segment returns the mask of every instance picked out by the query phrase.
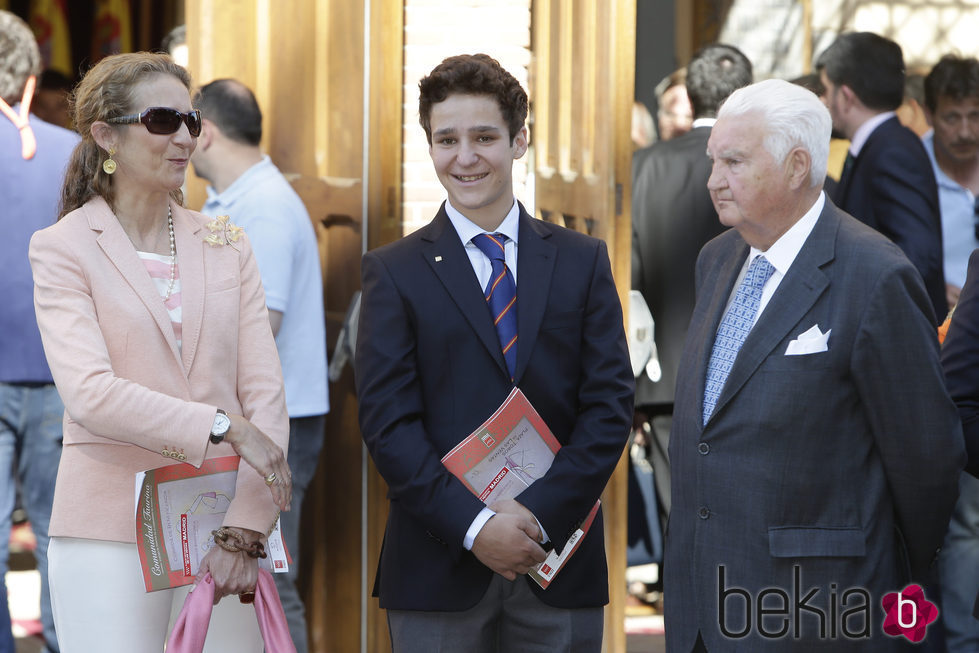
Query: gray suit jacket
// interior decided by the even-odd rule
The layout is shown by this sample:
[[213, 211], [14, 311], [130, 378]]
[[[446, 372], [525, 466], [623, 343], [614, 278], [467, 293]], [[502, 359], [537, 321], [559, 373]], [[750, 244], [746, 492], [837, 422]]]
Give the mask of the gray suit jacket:
[[[827, 202], [815, 227], [739, 352], [711, 419], [703, 426], [701, 414], [706, 368], [720, 319], [749, 248], [734, 229], [704, 247], [697, 264], [698, 299], [681, 360], [670, 447], [673, 509], [667, 533], [665, 571], [667, 650], [690, 652], [699, 629], [710, 651], [890, 651], [902, 644], [882, 634], [881, 598], [925, 575], [942, 540], [957, 493], [957, 481], [964, 457], [960, 422], [944, 386], [930, 304], [919, 276], [898, 247]], [[786, 356], [787, 344], [814, 325], [830, 333], [827, 352]], [[862, 633], [864, 616], [871, 636], [851, 640], [842, 631], [842, 612], [868, 602], [848, 590], [859, 588], [869, 593], [869, 607], [846, 621], [849, 634]], [[787, 595], [787, 615], [768, 615], [758, 626], [758, 595], [771, 587], [764, 607], [781, 607], [780, 591]], [[807, 608], [795, 613], [796, 600], [812, 590], [817, 590], [806, 604], [824, 613], [823, 620]], [[750, 617], [743, 596], [730, 588], [744, 589], [750, 597]]]

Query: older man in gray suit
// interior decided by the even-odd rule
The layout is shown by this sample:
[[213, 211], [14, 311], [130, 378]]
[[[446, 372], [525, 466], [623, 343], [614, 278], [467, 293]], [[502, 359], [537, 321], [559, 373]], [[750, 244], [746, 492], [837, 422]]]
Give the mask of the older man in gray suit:
[[[812, 92], [776, 79], [737, 90], [721, 108], [706, 149], [714, 164], [708, 187], [722, 224], [735, 228], [707, 243], [697, 262], [697, 302], [680, 365], [671, 442], [673, 508], [667, 538], [664, 584], [668, 651], [892, 651], [925, 632], [932, 608], [908, 584], [926, 578], [948, 523], [964, 458], [960, 421], [944, 387], [930, 305], [921, 278], [898, 247], [835, 207], [822, 193], [831, 125], [829, 113]], [[894, 611], [885, 635], [882, 602], [907, 607], [898, 620]]]

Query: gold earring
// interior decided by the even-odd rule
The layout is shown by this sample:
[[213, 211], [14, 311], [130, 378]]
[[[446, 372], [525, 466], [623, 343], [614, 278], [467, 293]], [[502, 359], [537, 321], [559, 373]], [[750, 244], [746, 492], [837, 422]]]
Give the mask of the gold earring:
[[111, 158], [115, 152], [115, 148], [110, 148], [108, 154], [108, 158], [103, 162], [102, 166], [103, 170], [107, 175], [113, 175], [117, 168], [117, 163]]

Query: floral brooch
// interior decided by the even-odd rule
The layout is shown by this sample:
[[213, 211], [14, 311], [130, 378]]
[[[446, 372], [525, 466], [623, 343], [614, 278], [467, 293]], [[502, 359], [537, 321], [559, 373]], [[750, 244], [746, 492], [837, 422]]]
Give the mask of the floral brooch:
[[228, 215], [222, 215], [207, 223], [206, 226], [211, 233], [205, 238], [205, 242], [215, 247], [231, 243], [236, 243], [244, 232], [243, 228], [230, 222]]

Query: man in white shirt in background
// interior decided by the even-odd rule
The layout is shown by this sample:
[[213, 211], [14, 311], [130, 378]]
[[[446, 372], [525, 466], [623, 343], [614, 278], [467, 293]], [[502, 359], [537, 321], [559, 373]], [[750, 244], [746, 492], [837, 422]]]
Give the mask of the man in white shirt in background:
[[195, 96], [194, 103], [204, 116], [202, 132], [192, 159], [196, 174], [208, 181], [208, 198], [201, 212], [212, 216], [227, 215], [246, 230], [261, 272], [272, 329], [281, 361], [290, 423], [288, 462], [293, 474], [292, 510], [281, 514], [281, 530], [293, 562], [288, 573], [274, 575], [297, 653], [308, 651], [304, 607], [295, 584], [299, 565], [299, 524], [305, 490], [315, 474], [323, 442], [325, 415], [329, 411], [322, 280], [316, 235], [303, 202], [267, 155], [260, 150], [262, 113], [252, 92], [237, 80], [220, 79], [203, 86]]

